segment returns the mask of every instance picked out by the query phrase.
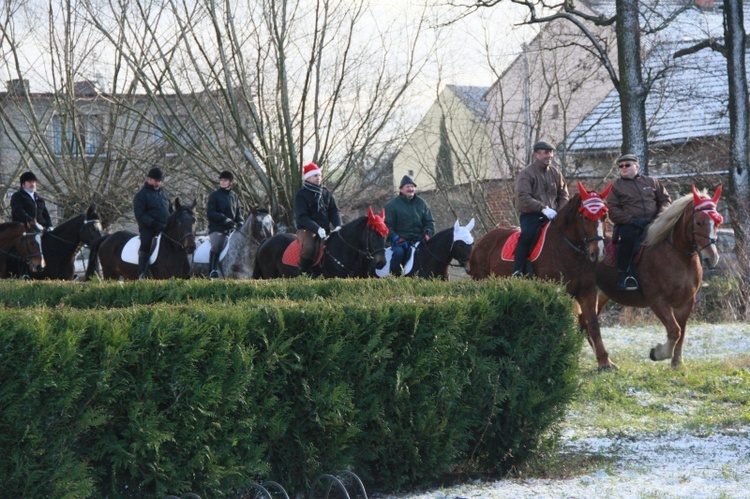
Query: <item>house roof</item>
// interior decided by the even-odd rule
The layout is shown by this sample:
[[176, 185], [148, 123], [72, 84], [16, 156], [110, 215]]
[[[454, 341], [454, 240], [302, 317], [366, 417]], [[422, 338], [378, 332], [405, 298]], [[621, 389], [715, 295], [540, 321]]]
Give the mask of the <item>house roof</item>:
[[486, 115], [489, 103], [483, 98], [489, 89], [489, 87], [469, 86], [446, 85], [447, 88], [453, 91], [456, 95], [472, 113], [477, 119], [482, 120], [486, 119]]
[[[653, 145], [666, 145], [686, 142], [699, 137], [714, 137], [729, 134], [727, 63], [722, 54], [707, 49], [674, 60], [673, 54], [678, 50], [692, 46], [699, 41], [710, 37], [721, 40], [723, 36], [722, 12], [692, 9], [680, 15], [679, 20], [650, 40], [650, 49], [644, 63], [644, 76], [666, 70], [654, 84], [646, 100], [646, 115], [649, 143]], [[622, 128], [619, 95], [614, 88], [571, 132], [566, 139], [566, 146], [570, 151], [619, 150], [622, 143]], [[746, 12], [745, 25], [750, 27], [750, 16]], [[745, 59], [750, 64], [750, 56]]]

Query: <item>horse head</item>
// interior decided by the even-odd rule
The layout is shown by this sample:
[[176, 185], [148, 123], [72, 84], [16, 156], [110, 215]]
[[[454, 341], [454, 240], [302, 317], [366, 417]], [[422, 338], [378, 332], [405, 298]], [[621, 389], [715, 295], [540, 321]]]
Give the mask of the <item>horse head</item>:
[[577, 209], [579, 222], [582, 233], [582, 238], [586, 248], [586, 254], [591, 262], [599, 262], [603, 261], [605, 256], [604, 239], [604, 224], [608, 211], [608, 209], [604, 201], [608, 195], [612, 188], [612, 183], [600, 194], [593, 190], [589, 191], [579, 182], [577, 183], [580, 196], [580, 204]]
[[719, 253], [716, 245], [718, 228], [723, 222], [723, 217], [718, 212], [716, 208], [721, 195], [722, 189], [721, 184], [717, 187], [712, 197], [706, 197], [697, 191], [694, 185], [692, 185], [693, 203], [693, 213], [691, 219], [691, 225], [690, 232], [694, 249], [700, 253], [702, 263], [710, 268], [715, 267], [719, 260]]
[[79, 232], [79, 241], [86, 245], [89, 245], [102, 237], [102, 227], [99, 215], [94, 204], [91, 204], [88, 208], [84, 216], [82, 226]]
[[35, 224], [27, 221], [25, 224], [23, 233], [15, 246], [20, 258], [26, 263], [30, 271], [34, 273], [42, 272], [46, 266], [42, 250], [42, 233], [36, 230]]
[[252, 214], [251, 229], [251, 236], [259, 242], [266, 240], [274, 235], [274, 222], [270, 212], [270, 206], [257, 206], [251, 210]]
[[385, 223], [385, 212], [382, 208], [379, 215], [375, 215], [371, 207], [368, 207], [367, 220], [366, 225], [367, 229], [366, 249], [373, 259], [370, 270], [370, 275], [374, 276], [374, 270], [383, 268], [386, 262], [385, 253], [385, 238], [388, 234], [389, 230]]
[[476, 223], [473, 217], [466, 226], [461, 226], [459, 220], [454, 223], [453, 232], [453, 241], [450, 256], [458, 261], [467, 273], [469, 271], [467, 266], [473, 247], [474, 239], [471, 231]]
[[194, 213], [194, 209], [196, 205], [196, 200], [190, 206], [182, 204], [178, 196], [174, 203], [175, 210], [169, 217], [167, 223], [167, 227], [164, 232], [169, 239], [183, 248], [188, 254], [192, 254], [196, 250], [195, 232], [196, 218]]

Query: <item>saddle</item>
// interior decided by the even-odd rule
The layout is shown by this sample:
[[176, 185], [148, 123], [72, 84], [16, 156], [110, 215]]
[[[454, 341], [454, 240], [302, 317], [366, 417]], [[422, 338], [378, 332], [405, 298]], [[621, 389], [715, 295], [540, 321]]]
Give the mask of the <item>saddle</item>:
[[[375, 269], [375, 274], [380, 278], [390, 275], [390, 264], [393, 252], [391, 247], [388, 247], [385, 251], [385, 257], [386, 261], [384, 266], [380, 269]], [[403, 266], [404, 268], [403, 273], [404, 277], [412, 271], [417, 247], [419, 246], [420, 242], [417, 242], [414, 246], [410, 247], [409, 253]]]
[[[207, 239], [200, 244], [194, 253], [193, 260], [194, 263], [204, 263], [206, 264], [210, 263], [210, 256], [211, 246], [210, 241]], [[222, 262], [228, 251], [229, 241], [236, 231], [232, 231], [226, 238], [220, 254], [219, 261]]]
[[[298, 239], [295, 239], [285, 250], [282, 256], [282, 263], [289, 266], [296, 267], [299, 265], [301, 250], [301, 245]], [[321, 243], [317, 254], [313, 262], [312, 267], [316, 267], [321, 263], [325, 249], [324, 244]]]
[[[616, 254], [617, 256], [618, 243], [610, 242], [605, 247], [605, 257], [603, 264], [609, 267], [617, 267], [617, 261]], [[639, 262], [644, 250], [643, 244], [637, 243], [637, 246], [634, 252], [631, 265], [631, 268], [635, 268]]]
[[[122, 261], [130, 264], [138, 265], [138, 254], [140, 247], [140, 236], [135, 236], [129, 240], [122, 249], [121, 256]], [[152, 241], [151, 252], [149, 260], [149, 265], [153, 264], [157, 258], [160, 246], [161, 234], [160, 232]]]
[[[501, 260], [506, 261], [513, 262], [515, 251], [521, 234], [520, 229], [506, 239], [506, 241], [501, 251]], [[547, 231], [551, 223], [547, 222], [542, 227], [538, 238], [527, 260], [532, 262], [537, 260], [545, 244]]]

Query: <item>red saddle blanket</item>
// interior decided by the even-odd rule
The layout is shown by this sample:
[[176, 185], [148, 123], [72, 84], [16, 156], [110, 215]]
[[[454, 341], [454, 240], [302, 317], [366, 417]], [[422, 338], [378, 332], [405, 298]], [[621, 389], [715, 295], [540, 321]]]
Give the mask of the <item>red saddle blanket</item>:
[[[502, 260], [507, 261], [513, 261], [516, 247], [521, 234], [519, 230], [511, 235], [506, 241], [502, 248], [501, 255]], [[530, 261], [535, 261], [539, 256], [544, 246], [547, 231], [550, 225], [549, 221], [542, 227], [541, 232], [536, 244], [527, 260]]]
[[[605, 258], [603, 263], [607, 266], [612, 267], [617, 267], [616, 258], [618, 244], [611, 242], [606, 245], [605, 250]], [[634, 256], [633, 254], [632, 268], [635, 268], [640, 259], [644, 249], [645, 248], [641, 245], [635, 252]]]
[[[282, 256], [282, 263], [291, 266], [296, 267], [299, 265], [301, 246], [298, 239], [295, 239], [285, 250]], [[312, 266], [317, 266], [322, 259], [324, 249], [324, 245], [320, 243], [318, 252]]]

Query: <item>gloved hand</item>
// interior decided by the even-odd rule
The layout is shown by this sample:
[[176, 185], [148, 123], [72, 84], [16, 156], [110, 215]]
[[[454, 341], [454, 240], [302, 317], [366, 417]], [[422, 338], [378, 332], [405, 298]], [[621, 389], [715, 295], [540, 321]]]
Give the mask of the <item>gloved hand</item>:
[[235, 224], [233, 220], [229, 218], [226, 218], [225, 222], [225, 226], [230, 230], [234, 228]]
[[549, 207], [546, 207], [542, 209], [542, 213], [550, 220], [552, 220], [556, 217], [557, 213], [555, 210]]
[[325, 239], [327, 236], [326, 230], [321, 227], [319, 227], [318, 231], [317, 229], [317, 234], [320, 239]]
[[430, 240], [430, 236], [428, 232], [424, 232], [424, 233], [422, 237], [422, 241], [426, 243], [427, 242]]
[[633, 217], [632, 221], [632, 225], [634, 225], [641, 228], [645, 228], [647, 224], [648, 223], [646, 219], [638, 217]]
[[338, 232], [342, 227], [340, 226], [336, 226], [333, 230], [332, 232]]
[[44, 232], [52, 232], [50, 231], [54, 230], [54, 227], [53, 226], [49, 226], [44, 228]]
[[35, 222], [35, 227], [37, 231], [42, 232], [44, 229], [44, 227], [40, 224], [37, 222]]

